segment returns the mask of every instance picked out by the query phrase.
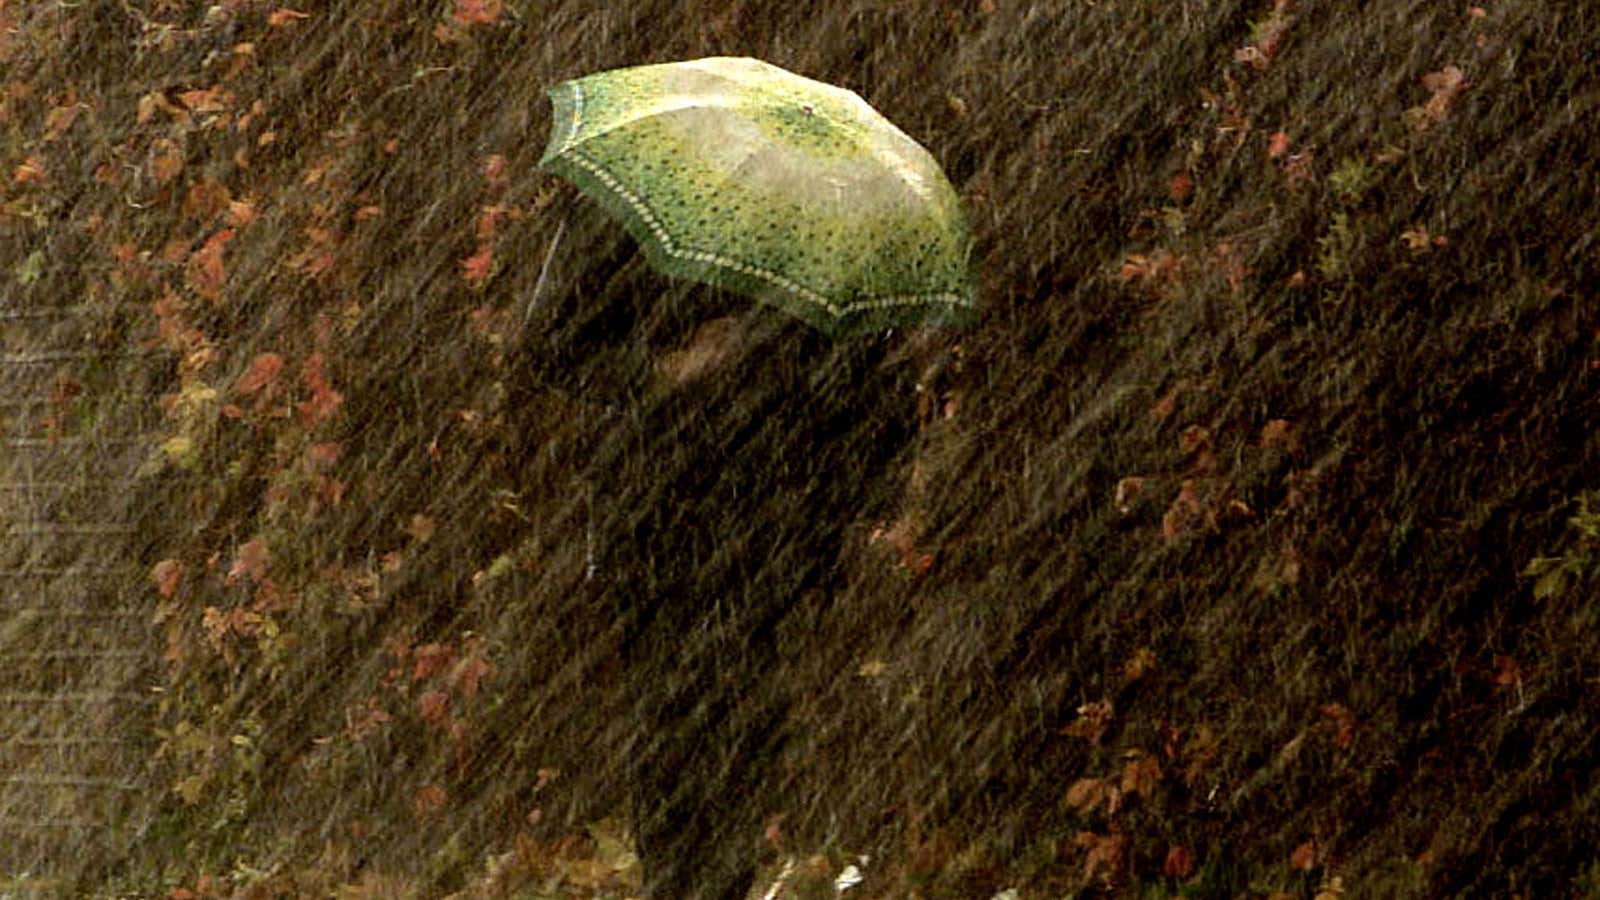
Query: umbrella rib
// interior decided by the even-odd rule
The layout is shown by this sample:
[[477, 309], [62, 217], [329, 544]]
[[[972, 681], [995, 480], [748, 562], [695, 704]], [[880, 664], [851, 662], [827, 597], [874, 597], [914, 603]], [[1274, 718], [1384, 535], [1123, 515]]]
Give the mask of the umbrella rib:
[[565, 154], [566, 158], [586, 169], [611, 191], [631, 207], [648, 228], [663, 252], [676, 259], [713, 264], [732, 271], [759, 278], [823, 309], [836, 320], [862, 309], [883, 309], [934, 302], [956, 307], [972, 307], [976, 305], [969, 299], [956, 292], [937, 292], [887, 295], [840, 305], [830, 301], [826, 296], [792, 279], [768, 269], [707, 251], [679, 247], [655, 213], [641, 196], [629, 189], [600, 164], [576, 149], [571, 149]]
[[598, 163], [590, 159], [579, 150], [573, 149], [565, 157], [585, 168], [612, 192], [632, 207], [649, 229], [664, 252], [677, 259], [714, 264], [740, 273], [760, 278], [823, 308], [836, 319], [848, 313], [849, 307], [842, 309], [818, 292], [792, 279], [767, 269], [707, 251], [677, 247], [657, 215], [639, 195], [629, 189]]

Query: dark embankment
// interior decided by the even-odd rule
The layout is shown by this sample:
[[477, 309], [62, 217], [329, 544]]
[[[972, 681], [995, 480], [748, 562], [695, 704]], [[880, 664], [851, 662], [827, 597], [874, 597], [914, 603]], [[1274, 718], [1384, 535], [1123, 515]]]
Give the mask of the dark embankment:
[[[150, 348], [113, 378], [83, 376], [85, 410], [129, 384], [160, 393], [159, 433], [134, 489], [150, 651], [138, 689], [153, 695], [114, 852], [57, 858], [51, 878], [80, 890], [226, 895], [617, 896], [649, 879], [660, 896], [729, 895], [793, 857], [802, 897], [866, 854], [864, 896], [1272, 896], [1570, 896], [1597, 889], [1600, 535], [1600, 317], [1595, 303], [1599, 12], [1583, 3], [1286, 2], [630, 3], [535, 2], [89, 3], [0, 8], [0, 277], [125, 310], [93, 333], [97, 346]], [[659, 278], [597, 206], [534, 167], [549, 127], [545, 86], [590, 70], [717, 54], [751, 55], [856, 90], [941, 159], [972, 215], [985, 316], [973, 330], [830, 339], [739, 298]], [[111, 429], [86, 413], [57, 428]]]

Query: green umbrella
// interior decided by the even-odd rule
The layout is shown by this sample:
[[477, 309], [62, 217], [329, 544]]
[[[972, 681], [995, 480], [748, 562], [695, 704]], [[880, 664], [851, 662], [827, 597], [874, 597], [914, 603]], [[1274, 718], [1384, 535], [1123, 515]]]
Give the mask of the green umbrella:
[[970, 233], [956, 193], [931, 155], [851, 91], [808, 79], [752, 58], [715, 58], [604, 71], [560, 84], [549, 90], [555, 113], [551, 137], [540, 165], [572, 181], [625, 223], [655, 267], [671, 275], [718, 285], [780, 307], [825, 330], [917, 322], [954, 323], [970, 321], [976, 310]]

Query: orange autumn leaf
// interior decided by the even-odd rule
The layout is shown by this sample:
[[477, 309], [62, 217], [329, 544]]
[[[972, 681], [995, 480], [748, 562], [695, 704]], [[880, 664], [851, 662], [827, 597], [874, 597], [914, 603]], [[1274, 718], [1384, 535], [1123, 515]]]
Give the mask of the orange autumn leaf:
[[158, 183], [169, 181], [184, 169], [183, 151], [176, 141], [169, 138], [160, 138], [153, 142], [150, 160], [151, 173]]
[[1193, 852], [1187, 845], [1172, 845], [1168, 851], [1162, 869], [1162, 874], [1166, 877], [1178, 879], [1186, 879], [1193, 873], [1195, 862]]
[[1443, 121], [1449, 114], [1461, 94], [1466, 90], [1468, 83], [1461, 68], [1453, 65], [1448, 65], [1440, 70], [1424, 74], [1421, 79], [1422, 86], [1429, 92], [1429, 98], [1423, 105], [1409, 108], [1405, 113], [1407, 121], [1414, 132], [1420, 134]]
[[1271, 419], [1263, 426], [1260, 433], [1260, 440], [1263, 447], [1269, 447], [1290, 446], [1292, 441], [1292, 426], [1290, 422], [1284, 419]]
[[1114, 715], [1114, 708], [1109, 698], [1098, 701], [1084, 704], [1077, 708], [1078, 718], [1061, 729], [1060, 733], [1067, 736], [1083, 738], [1096, 745], [1109, 727]]
[[341, 453], [341, 444], [337, 442], [323, 442], [310, 445], [306, 452], [306, 459], [315, 467], [324, 469], [332, 467], [337, 461]]
[[456, 25], [493, 24], [499, 20], [503, 12], [502, 0], [455, 0], [455, 9], [451, 18]]
[[308, 358], [302, 369], [302, 382], [310, 393], [309, 397], [298, 405], [299, 412], [312, 424], [320, 423], [329, 419], [336, 414], [343, 401], [343, 395], [333, 388], [326, 374], [323, 353], [314, 351]]
[[229, 200], [227, 204], [227, 221], [232, 225], [241, 227], [249, 224], [255, 220], [257, 215], [254, 205], [248, 201], [242, 200]]
[[1117, 834], [1101, 835], [1090, 832], [1078, 832], [1074, 841], [1086, 850], [1083, 867], [1083, 877], [1092, 881], [1097, 877], [1107, 886], [1116, 879], [1126, 860], [1127, 835]]
[[1340, 749], [1348, 749], [1353, 742], [1357, 721], [1355, 716], [1344, 704], [1332, 703], [1321, 706], [1320, 712], [1326, 717], [1332, 720], [1335, 726], [1335, 745]]
[[1317, 847], [1313, 841], [1306, 841], [1294, 849], [1290, 856], [1290, 865], [1294, 868], [1301, 871], [1309, 871], [1316, 866]]
[[450, 686], [458, 692], [464, 700], [471, 700], [477, 692], [482, 681], [492, 674], [493, 666], [479, 654], [475, 653], [461, 660], [449, 673], [448, 680]]
[[208, 219], [217, 215], [228, 208], [231, 198], [231, 193], [225, 184], [213, 178], [206, 177], [198, 180], [191, 185], [184, 199], [183, 206], [185, 214], [200, 219]]
[[223, 247], [235, 236], [232, 228], [224, 228], [213, 235], [197, 250], [189, 256], [187, 271], [190, 286], [203, 298], [214, 301], [219, 300], [226, 275], [223, 260]]
[[1106, 779], [1098, 778], [1080, 778], [1068, 787], [1064, 798], [1067, 805], [1081, 813], [1087, 813], [1096, 808], [1106, 797], [1109, 787]]
[[172, 600], [176, 594], [181, 581], [183, 569], [181, 562], [170, 558], [159, 561], [152, 567], [151, 577], [156, 586], [158, 592], [163, 599]]
[[68, 130], [75, 120], [81, 107], [76, 98], [75, 91], [69, 90], [67, 94], [58, 105], [52, 106], [47, 113], [45, 119], [45, 132], [44, 141], [48, 142], [57, 138]]
[[1515, 658], [1507, 655], [1496, 655], [1494, 659], [1495, 672], [1492, 678], [1493, 683], [1501, 687], [1516, 685], [1524, 681], [1522, 667]]
[[253, 539], [239, 546], [226, 578], [230, 584], [242, 576], [248, 576], [254, 583], [260, 583], [265, 579], [270, 560], [270, 554], [267, 547], [262, 541]]
[[1142, 493], [1146, 478], [1138, 476], [1128, 476], [1119, 480], [1115, 487], [1114, 496], [1114, 502], [1119, 512], [1125, 514], [1130, 513], [1133, 508], [1133, 504]]
[[413, 651], [414, 665], [412, 677], [416, 681], [423, 681], [445, 671], [453, 660], [454, 652], [450, 645], [439, 643], [430, 643], [418, 647]]
[[492, 264], [492, 248], [489, 243], [485, 242], [480, 244], [477, 251], [473, 254], [460, 260], [464, 278], [474, 287], [481, 286], [488, 278]]
[[448, 795], [444, 788], [435, 784], [431, 784], [423, 787], [416, 792], [413, 799], [413, 810], [417, 818], [422, 819], [431, 817], [443, 809], [448, 800]]
[[509, 164], [505, 156], [501, 154], [492, 154], [483, 160], [482, 173], [487, 187], [491, 193], [499, 194], [509, 187]]
[[1146, 646], [1142, 646], [1135, 649], [1123, 663], [1122, 668], [1122, 674], [1125, 681], [1130, 682], [1137, 681], [1156, 668], [1157, 664], [1157, 658], [1153, 650]]
[[1198, 424], [1191, 424], [1183, 429], [1179, 436], [1179, 445], [1182, 452], [1186, 454], [1190, 454], [1210, 448], [1212, 444], [1212, 436], [1210, 430]]
[[36, 183], [44, 180], [45, 174], [45, 166], [43, 160], [37, 156], [29, 156], [20, 164], [16, 167], [13, 173], [13, 183], [22, 184]]
[[232, 98], [230, 94], [218, 87], [214, 87], [207, 89], [199, 89], [187, 91], [178, 94], [178, 100], [188, 109], [195, 112], [219, 112], [227, 109]]
[[1161, 421], [1170, 417], [1176, 409], [1180, 391], [1176, 387], [1162, 396], [1149, 410], [1150, 417], [1154, 420]]
[[404, 531], [418, 543], [427, 543], [433, 535], [437, 526], [436, 520], [425, 514], [414, 514]]
[[281, 28], [292, 24], [298, 20], [309, 18], [309, 14], [290, 8], [278, 8], [269, 13], [267, 20], [270, 28]]
[[447, 715], [450, 698], [449, 693], [442, 689], [431, 689], [418, 696], [418, 712], [422, 719], [431, 724], [438, 724], [444, 720]]
[[235, 389], [239, 394], [248, 396], [257, 392], [274, 382], [286, 363], [282, 356], [272, 352], [263, 352], [254, 358], [249, 367], [236, 383]]
[[1285, 132], [1280, 130], [1272, 134], [1269, 140], [1267, 155], [1269, 159], [1276, 159], [1286, 155], [1290, 146], [1290, 136]]
[[1181, 203], [1192, 195], [1194, 187], [1193, 177], [1186, 172], [1181, 172], [1169, 179], [1168, 188], [1169, 196], [1173, 201]]
[[1181, 483], [1178, 495], [1173, 501], [1164, 515], [1162, 522], [1162, 535], [1168, 541], [1175, 540], [1190, 531], [1200, 520], [1203, 509], [1198, 493], [1192, 480], [1186, 480]]
[[480, 252], [484, 242], [493, 237], [500, 221], [506, 214], [506, 209], [498, 205], [487, 205], [482, 208], [478, 220], [476, 234], [480, 241]]
[[1153, 755], [1139, 753], [1124, 764], [1120, 786], [1123, 793], [1129, 795], [1150, 795], [1159, 783], [1162, 773], [1158, 758]]

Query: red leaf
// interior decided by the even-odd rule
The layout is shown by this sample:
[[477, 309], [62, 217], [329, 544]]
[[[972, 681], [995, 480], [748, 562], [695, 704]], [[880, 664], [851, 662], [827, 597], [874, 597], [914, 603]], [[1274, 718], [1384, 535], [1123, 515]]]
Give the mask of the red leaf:
[[[477, 223], [476, 235], [481, 242], [493, 237], [497, 229], [499, 221], [505, 216], [505, 208], [497, 205], [489, 205], [482, 208]], [[480, 244], [480, 253], [483, 249]]]
[[1169, 179], [1169, 194], [1172, 200], [1181, 203], [1192, 194], [1194, 186], [1193, 178], [1186, 172], [1181, 172]]
[[1280, 130], [1272, 134], [1269, 140], [1268, 151], [1268, 159], [1278, 159], [1286, 154], [1290, 146], [1290, 139], [1286, 132]]
[[412, 678], [417, 681], [425, 680], [444, 671], [452, 661], [454, 657], [453, 649], [448, 644], [430, 643], [415, 648], [413, 655], [415, 662]]
[[210, 237], [200, 248], [189, 256], [187, 272], [190, 285], [203, 298], [214, 301], [219, 300], [226, 275], [223, 263], [222, 252], [224, 245], [234, 237], [235, 231], [226, 227]]
[[448, 679], [451, 686], [460, 693], [464, 700], [471, 700], [478, 690], [481, 682], [493, 672], [493, 666], [480, 655], [475, 654], [462, 659], [451, 672]]
[[417, 818], [421, 819], [430, 817], [442, 810], [448, 800], [448, 795], [444, 788], [433, 784], [420, 788], [413, 797], [413, 810]]
[[503, 11], [501, 0], [455, 0], [455, 10], [451, 18], [457, 25], [485, 24], [494, 24], [499, 20]]
[[1080, 778], [1067, 788], [1065, 802], [1080, 813], [1090, 812], [1104, 800], [1110, 787], [1106, 779], [1100, 778]]
[[1085, 878], [1092, 880], [1098, 876], [1104, 884], [1109, 885], [1116, 879], [1126, 860], [1127, 836], [1119, 834], [1101, 835], [1084, 831], [1076, 835], [1076, 843], [1087, 850], [1084, 858], [1083, 873]]
[[1168, 850], [1162, 869], [1163, 875], [1167, 877], [1181, 879], [1187, 878], [1194, 871], [1194, 858], [1192, 850], [1184, 845], [1173, 845]]
[[249, 367], [236, 383], [235, 388], [238, 393], [246, 396], [255, 393], [273, 382], [284, 367], [285, 361], [278, 353], [266, 352], [258, 355], [253, 359]]
[[1159, 783], [1162, 774], [1158, 758], [1152, 755], [1141, 753], [1124, 764], [1121, 781], [1121, 789], [1124, 794], [1149, 796]]
[[1348, 749], [1353, 742], [1356, 725], [1356, 717], [1347, 707], [1337, 703], [1321, 706], [1320, 713], [1334, 721], [1336, 727], [1335, 744], [1340, 749]]
[[488, 278], [492, 264], [492, 247], [489, 243], [485, 242], [480, 244], [476, 253], [460, 260], [464, 278], [474, 287], [480, 286]]
[[310, 393], [309, 397], [298, 405], [299, 411], [312, 425], [330, 419], [338, 410], [342, 404], [343, 398], [341, 393], [333, 389], [326, 375], [323, 354], [315, 351], [308, 358], [302, 369], [302, 382]]
[[1200, 522], [1202, 510], [1200, 499], [1192, 480], [1186, 480], [1181, 483], [1179, 493], [1163, 516], [1162, 525], [1163, 537], [1169, 541], [1175, 540], [1187, 533]]
[[307, 460], [315, 467], [325, 469], [335, 465], [341, 453], [341, 444], [337, 442], [324, 442], [315, 444], [307, 448], [306, 455]]
[[434, 724], [440, 723], [447, 715], [450, 698], [448, 692], [442, 689], [432, 689], [421, 694], [418, 700], [418, 708], [420, 716], [427, 722]]
[[166, 182], [181, 172], [185, 164], [183, 152], [176, 142], [169, 138], [158, 138], [152, 144], [152, 151], [150, 160], [151, 172], [157, 182]]
[[1316, 863], [1317, 849], [1315, 843], [1311, 841], [1306, 841], [1294, 849], [1291, 854], [1290, 863], [1293, 868], [1303, 871], [1308, 871], [1315, 867]]

